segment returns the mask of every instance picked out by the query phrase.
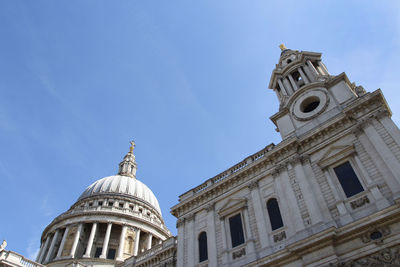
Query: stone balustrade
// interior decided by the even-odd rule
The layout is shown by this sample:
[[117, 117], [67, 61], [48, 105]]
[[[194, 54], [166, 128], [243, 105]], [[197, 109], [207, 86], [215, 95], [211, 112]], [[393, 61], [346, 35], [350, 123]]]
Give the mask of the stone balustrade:
[[179, 196], [179, 200], [180, 202], [186, 199], [207, 189], [215, 184], [220, 182], [224, 180], [239, 171], [245, 168], [251, 164], [263, 158], [269, 152], [276, 146], [272, 143], [263, 149], [252, 155], [246, 158], [242, 161], [223, 172], [214, 177], [209, 179], [203, 183], [196, 187]]
[[29, 267], [46, 267], [43, 265], [35, 262], [24, 257], [23, 256], [12, 251], [7, 251], [3, 250], [0, 254], [0, 266], [4, 266], [2, 265], [9, 266], [19, 266], [21, 265]]

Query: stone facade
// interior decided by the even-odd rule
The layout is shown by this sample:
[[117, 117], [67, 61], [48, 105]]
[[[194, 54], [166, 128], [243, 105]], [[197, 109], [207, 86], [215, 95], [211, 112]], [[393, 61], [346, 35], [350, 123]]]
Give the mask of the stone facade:
[[[366, 266], [365, 262], [373, 263], [381, 259], [386, 265], [398, 262], [397, 251], [399, 242], [400, 144], [400, 131], [390, 118], [391, 113], [380, 90], [368, 93], [360, 86], [350, 83], [345, 73], [334, 76], [329, 74], [318, 53], [283, 49], [279, 62], [272, 74], [269, 87], [276, 92], [280, 105], [279, 111], [271, 117], [283, 139], [278, 145], [270, 144], [264, 149], [248, 157], [229, 169], [180, 196], [179, 203], [172, 208], [172, 214], [177, 217], [178, 239], [177, 266]], [[199, 261], [199, 235], [202, 231], [207, 233], [208, 256], [206, 260]], [[231, 222], [239, 218], [240, 227]], [[237, 230], [242, 236], [236, 243]]]
[[[280, 103], [279, 111], [270, 117], [283, 139], [278, 145], [271, 144], [221, 173], [181, 195], [178, 203], [170, 210], [177, 219], [177, 237], [171, 237], [162, 220], [161, 213], [151, 200], [134, 203], [123, 194], [90, 194], [79, 200], [65, 213], [56, 218], [45, 230], [42, 237], [42, 246], [37, 261], [52, 266], [183, 266], [213, 267], [221, 266], [400, 266], [400, 131], [391, 119], [391, 112], [380, 89], [370, 93], [349, 81], [345, 73], [330, 75], [322, 62], [320, 53], [290, 50], [283, 47], [280, 59], [272, 74], [269, 86], [275, 92]], [[2, 250], [0, 256], [0, 265], [14, 266], [41, 266], [9, 251]], [[120, 165], [119, 175], [135, 178], [136, 168], [133, 154], [128, 154]], [[105, 246], [116, 250], [116, 259], [108, 259]], [[93, 247], [103, 248], [96, 252]]]

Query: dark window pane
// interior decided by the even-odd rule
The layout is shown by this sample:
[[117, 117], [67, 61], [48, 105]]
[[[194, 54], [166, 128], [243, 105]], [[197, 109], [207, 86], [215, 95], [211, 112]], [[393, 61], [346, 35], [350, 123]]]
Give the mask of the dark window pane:
[[283, 223], [279, 207], [277, 200], [275, 198], [271, 198], [273, 199], [268, 200], [267, 204], [267, 208], [270, 220], [272, 230], [274, 230], [283, 227]]
[[102, 247], [97, 247], [95, 252], [95, 256], [93, 257], [97, 258], [101, 255], [102, 249]]
[[199, 262], [200, 262], [204, 261], [208, 259], [207, 242], [207, 236], [206, 232], [201, 232], [198, 239], [199, 245]]
[[107, 257], [107, 259], [114, 259], [115, 257], [116, 250], [111, 248], [108, 250]]
[[334, 170], [343, 189], [347, 197], [350, 197], [363, 191], [363, 188], [361, 184], [352, 167], [349, 162], [346, 162], [334, 168]]
[[231, 235], [232, 247], [235, 247], [239, 245], [244, 243], [244, 236], [242, 224], [241, 216], [242, 215], [238, 214], [234, 216], [229, 218], [230, 231]]

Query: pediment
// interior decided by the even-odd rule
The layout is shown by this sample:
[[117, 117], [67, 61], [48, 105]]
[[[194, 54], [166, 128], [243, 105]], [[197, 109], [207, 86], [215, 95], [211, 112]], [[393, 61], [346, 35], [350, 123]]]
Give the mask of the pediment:
[[354, 145], [346, 145], [344, 146], [332, 146], [329, 148], [327, 150], [320, 159], [317, 163], [322, 169], [323, 169], [346, 157], [347, 157], [355, 153], [355, 150]]
[[241, 210], [242, 209], [247, 207], [247, 198], [231, 198], [219, 209], [218, 213], [220, 217], [224, 217], [230, 214], [232, 214]]

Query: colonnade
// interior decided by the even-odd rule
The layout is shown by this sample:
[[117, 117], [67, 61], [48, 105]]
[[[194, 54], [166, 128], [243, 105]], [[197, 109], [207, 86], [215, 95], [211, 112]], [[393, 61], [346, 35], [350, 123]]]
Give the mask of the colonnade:
[[[104, 236], [99, 230], [99, 226], [100, 222], [95, 222], [91, 223], [90, 231], [89, 237], [83, 241], [84, 237], [82, 233], [83, 231], [83, 227], [88, 227], [84, 224], [90, 224], [82, 222], [77, 225], [68, 225], [64, 228], [57, 229], [54, 233], [48, 234], [44, 242], [43, 242], [38, 255], [36, 261], [40, 263], [46, 263], [55, 260], [66, 258], [73, 258], [78, 257], [77, 252], [78, 245], [87, 240], [87, 245], [82, 258], [93, 258], [97, 256], [93, 250], [93, 245], [97, 238], [103, 239], [101, 250], [101, 253], [98, 257], [106, 260], [109, 247], [112, 228], [119, 224], [114, 224], [111, 222], [107, 222], [107, 226]], [[133, 251], [129, 251], [130, 256], [135, 256], [139, 254], [140, 241], [141, 237], [144, 238], [144, 244], [141, 244], [143, 250], [147, 250], [151, 248], [153, 241], [153, 235], [150, 233], [141, 231], [139, 228], [133, 228], [135, 233], [133, 248]], [[122, 261], [124, 258], [124, 254], [125, 241], [129, 225], [123, 224], [120, 231], [116, 256], [115, 260]], [[71, 248], [67, 256], [64, 250], [67, 240], [70, 242], [71, 235], [69, 234], [72, 228], [76, 229], [74, 234]]]
[[[328, 72], [324, 65], [321, 63], [317, 70], [313, 64], [310, 60], [306, 60], [306, 65], [300, 66], [296, 69], [298, 72], [301, 78], [304, 82], [306, 84], [316, 81], [319, 75], [327, 75]], [[278, 84], [281, 91], [277, 93], [280, 100], [282, 96], [289, 96], [293, 94], [300, 87], [293, 77], [292, 74], [288, 74], [286, 77], [282, 77], [277, 79]]]

